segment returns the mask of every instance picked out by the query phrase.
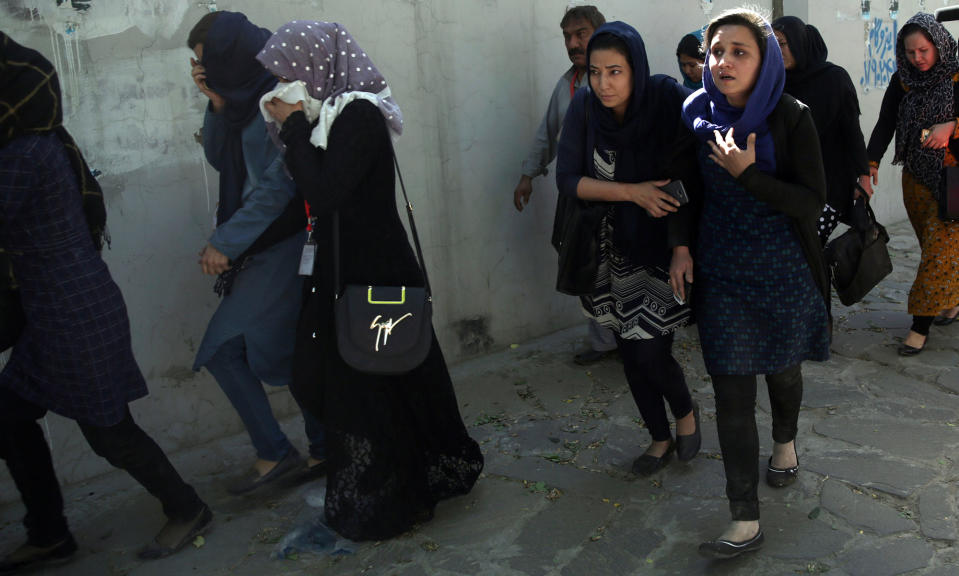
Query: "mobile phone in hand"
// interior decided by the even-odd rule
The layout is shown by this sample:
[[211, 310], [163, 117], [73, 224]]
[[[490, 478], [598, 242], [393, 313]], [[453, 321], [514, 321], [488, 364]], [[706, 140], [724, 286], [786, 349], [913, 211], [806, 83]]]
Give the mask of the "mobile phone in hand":
[[676, 302], [681, 305], [685, 304], [690, 301], [693, 286], [691, 282], [686, 281], [684, 284], [684, 294], [685, 298], [680, 298], [676, 292], [673, 292], [673, 297]]
[[668, 194], [679, 201], [680, 206], [687, 204], [689, 199], [681, 180], [673, 180], [659, 189]]

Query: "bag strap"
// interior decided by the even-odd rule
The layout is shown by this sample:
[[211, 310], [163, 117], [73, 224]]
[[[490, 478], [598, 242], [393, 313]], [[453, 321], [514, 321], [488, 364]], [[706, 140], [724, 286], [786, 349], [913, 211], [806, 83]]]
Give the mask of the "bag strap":
[[[424, 259], [413, 215], [413, 208], [407, 194], [393, 144], [390, 137], [390, 149], [396, 173], [398, 177], [403, 195], [411, 232], [419, 265], [422, 272], [427, 299], [431, 299], [431, 290]], [[334, 211], [332, 223], [334, 262], [333, 278], [336, 298], [338, 299], [342, 292], [342, 286], [340, 280], [340, 256], [339, 211]]]

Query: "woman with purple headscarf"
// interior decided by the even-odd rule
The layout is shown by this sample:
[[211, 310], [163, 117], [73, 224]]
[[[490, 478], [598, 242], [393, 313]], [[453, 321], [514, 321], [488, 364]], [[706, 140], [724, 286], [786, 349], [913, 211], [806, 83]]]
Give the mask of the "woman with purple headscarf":
[[[262, 107], [280, 127], [278, 137], [286, 147], [285, 163], [309, 209], [316, 245], [316, 257], [298, 329], [293, 391], [299, 401], [323, 420], [327, 428], [328, 470], [325, 513], [330, 525], [346, 537], [357, 540], [390, 538], [431, 517], [438, 500], [469, 492], [482, 469], [484, 460], [476, 442], [469, 437], [461, 418], [447, 367], [434, 334], [432, 348], [424, 363], [409, 373], [389, 377], [361, 373], [347, 366], [337, 351], [333, 314], [334, 295], [332, 218], [337, 211], [339, 220], [340, 272], [343, 283], [423, 286], [423, 276], [396, 208], [392, 141], [402, 130], [402, 116], [385, 79], [348, 31], [335, 22], [293, 21], [279, 28], [256, 58], [282, 82], [277, 97], [268, 96]], [[283, 101], [289, 91], [297, 93], [290, 103]]]
[[781, 52], [769, 24], [757, 13], [740, 9], [727, 12], [714, 19], [706, 29], [707, 66], [704, 72], [704, 88], [687, 98], [683, 113], [687, 125], [701, 140], [700, 165], [705, 187], [698, 239], [695, 305], [705, 364], [713, 383], [719, 439], [722, 452], [732, 523], [720, 538], [701, 544], [699, 553], [712, 558], [728, 558], [761, 548], [764, 537], [759, 525], [758, 474], [759, 443], [755, 415], [758, 373], [766, 376], [772, 415], [773, 450], [767, 466], [766, 482], [776, 488], [794, 483], [799, 467], [795, 444], [802, 391], [801, 362], [829, 358], [828, 284], [815, 225], [825, 202], [825, 177], [814, 123], [808, 108], [783, 92], [785, 73]]

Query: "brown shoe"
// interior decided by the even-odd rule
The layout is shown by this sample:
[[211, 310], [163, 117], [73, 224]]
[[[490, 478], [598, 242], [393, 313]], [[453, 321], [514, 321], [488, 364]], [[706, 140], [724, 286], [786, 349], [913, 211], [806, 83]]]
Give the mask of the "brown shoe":
[[168, 520], [152, 542], [138, 552], [138, 557], [142, 559], [156, 559], [168, 556], [178, 551], [188, 544], [194, 541], [196, 537], [207, 532], [211, 526], [213, 515], [207, 504], [203, 504], [202, 509], [191, 519], [183, 521]]
[[36, 546], [27, 542], [0, 560], [0, 574], [12, 574], [23, 568], [41, 566], [48, 566], [68, 562], [73, 556], [77, 549], [77, 545], [72, 535], [68, 533], [66, 537], [60, 541], [46, 547]]

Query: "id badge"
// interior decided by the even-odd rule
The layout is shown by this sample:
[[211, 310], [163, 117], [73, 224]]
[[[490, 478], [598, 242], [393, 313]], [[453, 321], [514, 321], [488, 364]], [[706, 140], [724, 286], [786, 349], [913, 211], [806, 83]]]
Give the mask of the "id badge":
[[301, 256], [299, 267], [299, 275], [308, 277], [313, 275], [316, 252], [316, 244], [311, 239], [305, 243]]

